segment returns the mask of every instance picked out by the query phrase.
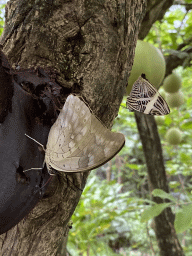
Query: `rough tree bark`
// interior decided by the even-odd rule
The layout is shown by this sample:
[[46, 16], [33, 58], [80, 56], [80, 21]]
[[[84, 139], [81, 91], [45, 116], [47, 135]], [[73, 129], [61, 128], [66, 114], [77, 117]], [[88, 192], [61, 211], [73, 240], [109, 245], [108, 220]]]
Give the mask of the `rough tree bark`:
[[[54, 75], [55, 79], [63, 88], [61, 95], [63, 103], [69, 93], [76, 93], [82, 96], [96, 115], [107, 127], [111, 127], [124, 93], [130, 71], [132, 66], [135, 47], [140, 25], [145, 11], [146, 1], [142, 0], [131, 1], [121, 0], [104, 1], [92, 0], [74, 0], [70, 1], [60, 0], [10, 0], [7, 5], [5, 29], [1, 41], [4, 51], [13, 67], [21, 68], [42, 67]], [[0, 236], [1, 255], [33, 256], [38, 255], [56, 255], [60, 240], [63, 236], [67, 237], [67, 224], [78, 202], [85, 184], [88, 173], [66, 175], [62, 174], [55, 178], [47, 196], [33, 210], [27, 217], [16, 226], [4, 234]]]

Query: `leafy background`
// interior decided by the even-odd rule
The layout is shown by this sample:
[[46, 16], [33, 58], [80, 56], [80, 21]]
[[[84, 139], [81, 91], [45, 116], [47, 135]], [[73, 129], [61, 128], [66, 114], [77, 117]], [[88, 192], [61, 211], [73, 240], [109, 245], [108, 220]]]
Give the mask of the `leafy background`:
[[[153, 191], [154, 195], [164, 198], [168, 198], [172, 201], [168, 204], [156, 205], [151, 199], [148, 187], [146, 166], [141, 144], [136, 125], [134, 115], [122, 107], [120, 107], [119, 113], [114, 123], [113, 130], [122, 132], [126, 138], [126, 144], [122, 151], [113, 159], [108, 163], [98, 169], [91, 172], [87, 184], [80, 201], [72, 218], [72, 229], [70, 229], [69, 237], [67, 247], [69, 253], [74, 256], [79, 255], [128, 255], [133, 256], [146, 255], [159, 255], [154, 229], [153, 217], [158, 215], [163, 209], [169, 205], [176, 214], [175, 225], [180, 241], [186, 256], [192, 255], [192, 203], [191, 205], [192, 197], [191, 193], [192, 183], [192, 135], [191, 131], [192, 127], [192, 69], [191, 64], [185, 61], [182, 66], [178, 67], [176, 71], [182, 78], [182, 88], [185, 98], [185, 103], [179, 108], [171, 109], [171, 113], [166, 117], [165, 115], [163, 124], [158, 126], [160, 136], [163, 149], [165, 167], [170, 190], [170, 195], [160, 190]], [[150, 43], [161, 49], [165, 56], [175, 53], [180, 55], [181, 59], [183, 53], [178, 51], [178, 45], [188, 42], [187, 47], [192, 46], [191, 34], [192, 28], [192, 10], [186, 10], [182, 5], [173, 5], [165, 15], [161, 22], [157, 21], [153, 26], [145, 40]], [[165, 137], [166, 131], [171, 127], [178, 127], [182, 132], [182, 142], [177, 146], [172, 146], [167, 143]], [[5, 1], [0, 1], [0, 34], [3, 30]], [[189, 3], [192, 1], [186, 0], [184, 1]], [[125, 98], [122, 104], [125, 105]]]

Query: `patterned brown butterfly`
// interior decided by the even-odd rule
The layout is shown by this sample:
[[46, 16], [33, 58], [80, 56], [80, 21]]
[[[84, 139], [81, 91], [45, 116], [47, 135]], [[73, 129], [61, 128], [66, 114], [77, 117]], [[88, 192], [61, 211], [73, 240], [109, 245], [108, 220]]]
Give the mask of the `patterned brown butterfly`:
[[[81, 172], [94, 169], [102, 165], [107, 162], [117, 154], [121, 150], [124, 145], [125, 141], [124, 135], [120, 133], [112, 132], [103, 125], [91, 112], [84, 102], [78, 97], [73, 95], [69, 95], [56, 121], [51, 128], [49, 133], [48, 140], [45, 152], [45, 161], [50, 175], [52, 168], [58, 171], [67, 172]], [[41, 144], [29, 136], [25, 135], [42, 146]]]

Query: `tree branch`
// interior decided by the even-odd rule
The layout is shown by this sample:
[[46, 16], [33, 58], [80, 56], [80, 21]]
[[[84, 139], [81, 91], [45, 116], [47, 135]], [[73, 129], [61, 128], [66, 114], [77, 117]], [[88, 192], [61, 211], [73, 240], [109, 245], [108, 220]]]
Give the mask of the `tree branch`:
[[162, 19], [165, 14], [165, 13], [169, 7], [173, 4], [174, 0], [148, 0], [147, 3], [147, 10], [143, 19], [139, 34], [139, 39], [144, 39], [147, 34], [155, 21], [160, 20]]

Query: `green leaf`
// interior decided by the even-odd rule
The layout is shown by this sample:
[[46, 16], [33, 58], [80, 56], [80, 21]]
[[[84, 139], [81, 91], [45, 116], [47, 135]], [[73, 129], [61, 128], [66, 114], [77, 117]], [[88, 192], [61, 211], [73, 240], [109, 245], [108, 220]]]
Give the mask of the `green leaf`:
[[183, 206], [181, 210], [180, 211], [176, 213], [175, 222], [174, 224], [176, 232], [179, 233], [183, 232], [187, 229], [191, 227], [192, 221], [192, 204], [188, 204], [190, 205]]
[[170, 181], [169, 183], [169, 187], [172, 189], [180, 188], [181, 185], [180, 182], [176, 181]]
[[186, 153], [181, 152], [180, 154], [180, 158], [183, 163], [189, 164], [191, 161], [191, 155], [187, 155]]
[[139, 168], [140, 167], [136, 164], [126, 164], [126, 167], [130, 167], [128, 168], [138, 170]]
[[184, 130], [191, 130], [192, 128], [192, 121], [187, 121], [189, 122], [186, 122], [181, 125], [181, 129]]
[[168, 199], [175, 202], [176, 200], [173, 196], [166, 192], [160, 189], [155, 189], [152, 191], [152, 195], [156, 197], [159, 197], [163, 199]]
[[141, 216], [141, 222], [145, 222], [152, 218], [153, 218], [159, 215], [165, 208], [169, 207], [171, 203], [164, 203], [160, 204], [155, 204], [155, 205], [150, 207], [143, 212]]

